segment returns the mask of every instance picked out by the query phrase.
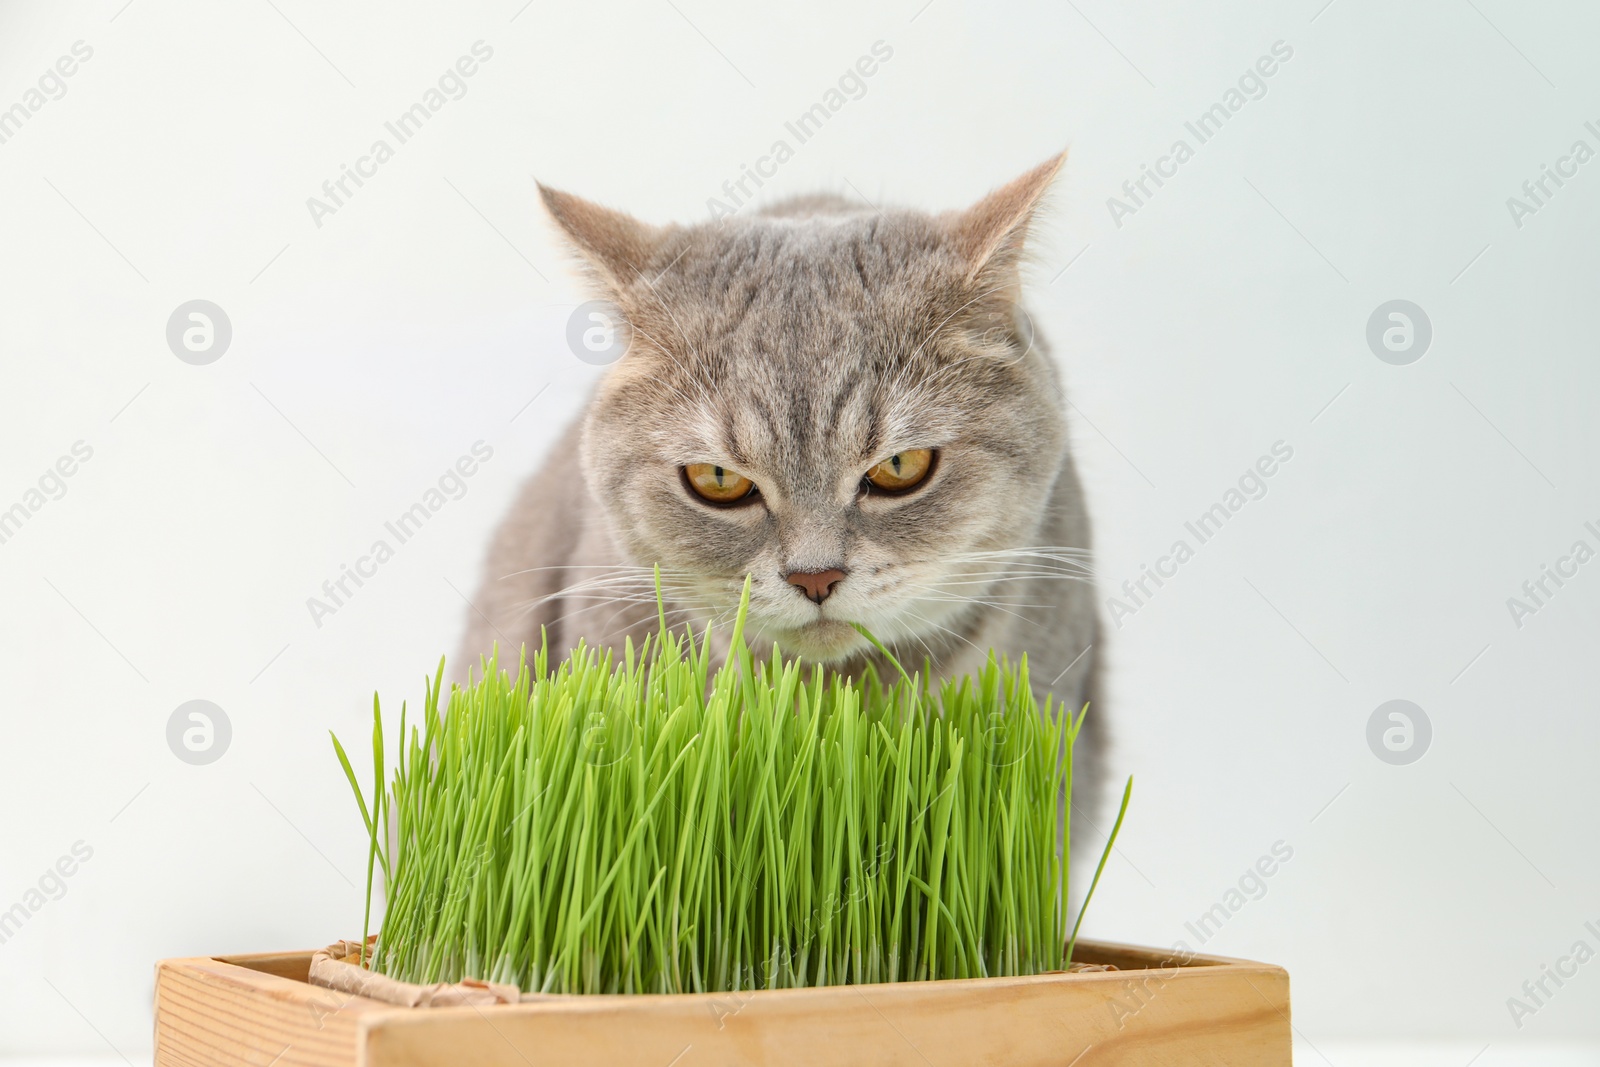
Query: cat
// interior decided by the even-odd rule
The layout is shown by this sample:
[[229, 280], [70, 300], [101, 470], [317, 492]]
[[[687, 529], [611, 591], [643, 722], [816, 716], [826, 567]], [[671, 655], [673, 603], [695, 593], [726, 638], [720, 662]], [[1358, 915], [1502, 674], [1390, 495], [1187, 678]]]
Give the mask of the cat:
[[493, 539], [458, 663], [475, 664], [496, 645], [513, 666], [520, 646], [537, 651], [543, 630], [557, 656], [582, 640], [617, 648], [658, 628], [653, 569], [658, 563], [668, 622], [714, 627], [725, 639], [747, 575], [751, 583], [747, 634], [752, 646], [851, 671], [877, 656], [852, 623], [863, 624], [912, 670], [928, 662], [940, 678], [978, 670], [991, 649], [1015, 659], [1026, 652], [1035, 692], [1075, 711], [1091, 705], [1074, 763], [1079, 799], [1097, 796], [1106, 735], [1097, 693], [1103, 653], [1092, 579], [1088, 511], [1069, 448], [1060, 376], [1020, 304], [1026, 234], [1065, 157], [1058, 155], [961, 211], [938, 214], [872, 207], [825, 195], [792, 199], [757, 214], [686, 226], [657, 226], [540, 184], [541, 197], [596, 295], [614, 307], [627, 351], [604, 375], [586, 409], [523, 488]]

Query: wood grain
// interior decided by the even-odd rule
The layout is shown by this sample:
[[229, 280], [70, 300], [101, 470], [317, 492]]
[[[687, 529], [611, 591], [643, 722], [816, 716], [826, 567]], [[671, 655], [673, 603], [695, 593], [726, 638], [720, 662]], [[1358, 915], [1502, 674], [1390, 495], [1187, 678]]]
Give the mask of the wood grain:
[[304, 1065], [308, 1067], [525, 1067], [547, 1064], [643, 1065], [647, 1067], [835, 1065], [1122, 1067], [1286, 1067], [1290, 1063], [1289, 976], [1279, 967], [1215, 957], [1195, 957], [1178, 967], [1162, 953], [1120, 945], [1083, 944], [1078, 958], [1117, 965], [1117, 971], [731, 994], [595, 996], [490, 1008], [404, 1009], [304, 984], [310, 952], [164, 962], [157, 971], [157, 1067]]
[[[213, 959], [164, 960], [157, 969], [155, 1063], [186, 1067], [221, 1065], [263, 1067], [353, 1067], [366, 1040], [362, 1026], [367, 1016], [390, 1011], [387, 1005], [326, 990], [278, 974]], [[298, 967], [302, 976], [309, 968], [310, 953], [300, 953], [305, 965]]]

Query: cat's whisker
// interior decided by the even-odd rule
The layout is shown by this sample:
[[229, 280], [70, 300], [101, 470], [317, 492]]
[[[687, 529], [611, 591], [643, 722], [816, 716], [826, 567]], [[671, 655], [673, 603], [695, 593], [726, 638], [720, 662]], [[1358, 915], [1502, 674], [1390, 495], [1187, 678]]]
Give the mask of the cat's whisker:
[[[641, 589], [653, 591], [655, 584], [653, 572], [649, 574], [619, 574], [599, 575], [568, 584], [548, 595], [547, 599], [568, 595], [577, 595], [592, 589], [637, 587]], [[662, 571], [661, 580], [663, 593], [667, 594], [674, 583], [690, 577]]]
[[[580, 595], [591, 590], [619, 588], [634, 588], [640, 591], [653, 591], [655, 586], [653, 576], [602, 574], [569, 583], [538, 599], [546, 601], [572, 595]], [[663, 590], [669, 585], [667, 576], [663, 575]]]
[[1053, 561], [1079, 563], [1087, 563], [1095, 559], [1095, 553], [1090, 551], [1044, 548], [1035, 548], [955, 552], [941, 558], [946, 560], [991, 561], [1001, 561], [1036, 559], [1045, 559]]
[[1088, 573], [1093, 569], [1085, 564], [1043, 562], [1031, 559], [1009, 560], [993, 560], [952, 561], [952, 566], [978, 573], [1016, 573], [1020, 571], [1032, 571], [1042, 573]]
[[1059, 573], [1092, 574], [1094, 568], [1085, 563], [1073, 561], [1048, 562], [1038, 559], [1031, 558], [1009, 561], [1000, 560], [972, 561], [956, 565], [976, 568], [986, 566], [997, 572], [1015, 573], [1020, 570], [1029, 569], [1044, 573]]
[[562, 564], [528, 568], [510, 572], [505, 575], [501, 575], [502, 579], [522, 575], [541, 572], [561, 570], [584, 570], [623, 571], [639, 572], [647, 575], [653, 573], [654, 568], [634, 565], [620, 564]]
[[933, 595], [944, 590], [937, 589], [916, 598], [918, 603], [956, 603], [999, 611], [1025, 621], [1038, 625], [1040, 620], [1032, 619], [1011, 608], [1038, 609], [1047, 607], [1047, 605], [1029, 604], [1004, 604], [992, 598], [982, 597], [973, 597], [955, 594], [945, 596]]
[[[618, 597], [592, 599], [545, 623], [546, 627], [554, 627], [556, 623], [578, 616], [590, 611], [596, 611], [618, 603], [623, 605], [607, 619], [601, 630], [589, 636], [593, 639], [609, 634], [610, 623], [625, 611], [654, 605], [654, 600], [639, 599], [635, 600]], [[665, 614], [670, 618], [676, 615], [683, 614], [691, 617], [694, 609], [686, 607], [675, 607], [670, 609], [665, 609]], [[531, 607], [538, 607], [537, 603]]]
[[565, 599], [576, 599], [603, 602], [624, 597], [642, 602], [654, 600], [654, 590], [635, 589], [631, 590], [624, 586], [616, 588], [620, 591], [613, 591], [599, 587], [586, 587], [575, 585], [552, 593], [521, 602], [514, 607], [531, 609], [553, 601]]
[[980, 576], [965, 575], [963, 580], [953, 580], [939, 583], [943, 585], [985, 585], [999, 583], [1029, 582], [1039, 580], [1080, 581], [1091, 581], [1093, 576], [1087, 575], [1056, 572], [1052, 573], [979, 575]]
[[1094, 550], [1064, 546], [1015, 546], [1009, 548], [971, 551], [952, 553], [951, 558], [987, 558], [1041, 555], [1054, 558], [1088, 559], [1095, 555]]
[[959, 571], [946, 578], [922, 577], [910, 583], [913, 587], [955, 587], [959, 586], [968, 587], [1010, 586], [1038, 582], [1088, 582], [1092, 580], [1092, 576], [1059, 572], [1037, 573], [1000, 573], [978, 574]]
[[1020, 566], [1033, 565], [1043, 567], [1067, 567], [1084, 570], [1092, 569], [1093, 561], [1088, 558], [1040, 553], [1001, 555], [982, 557], [951, 557], [950, 562], [959, 563], [984, 564], [999, 566]]
[[1084, 566], [1052, 565], [1030, 561], [1007, 564], [997, 566], [995, 561], [976, 561], [966, 564], [957, 564], [954, 568], [957, 573], [965, 577], [1005, 576], [1025, 578], [1038, 577], [1057, 577], [1090, 578], [1095, 577], [1093, 569]]
[[1088, 563], [1077, 561], [1050, 561], [1034, 558], [1021, 558], [1013, 560], [985, 560], [951, 561], [952, 566], [972, 569], [975, 571], [985, 569], [993, 573], [1014, 573], [1020, 570], [1028, 569], [1048, 573], [1090, 573], [1094, 570]]
[[1047, 552], [1059, 552], [1089, 554], [1093, 554], [1093, 549], [1082, 546], [1070, 545], [1020, 545], [991, 549], [980, 549], [958, 554], [980, 554], [1040, 551]]
[[621, 616], [630, 611], [638, 611], [640, 606], [637, 602], [633, 603], [625, 603], [604, 620], [598, 628], [596, 632], [601, 635], [609, 635], [613, 634], [612, 624]]
[[930, 660], [938, 659], [939, 657], [927, 640], [920, 634], [913, 631], [910, 635], [918, 641], [922, 646], [927, 654], [927, 658]]
[[908, 608], [905, 613], [922, 622], [946, 633], [954, 637], [980, 652], [985, 651], [964, 635], [932, 620]]
[[[546, 600], [570, 596], [581, 596], [590, 593], [613, 591], [622, 591], [654, 595], [654, 584], [629, 579], [609, 578], [590, 580], [569, 585], [547, 595]], [[667, 595], [666, 583], [663, 583], [663, 595]]]
[[1046, 603], [1023, 603], [1012, 601], [1001, 601], [988, 597], [975, 597], [952, 594], [943, 596], [930, 594], [924, 594], [916, 598], [917, 603], [955, 603], [975, 605], [983, 607], [1004, 610], [1011, 608], [1044, 610], [1054, 606]]

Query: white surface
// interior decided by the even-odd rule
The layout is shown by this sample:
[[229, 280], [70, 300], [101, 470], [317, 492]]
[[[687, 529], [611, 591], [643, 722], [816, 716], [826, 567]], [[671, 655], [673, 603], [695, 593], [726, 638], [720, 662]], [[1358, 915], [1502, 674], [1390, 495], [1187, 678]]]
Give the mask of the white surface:
[[1498, 1045], [1481, 1042], [1411, 1042], [1373, 1043], [1340, 1041], [1318, 1044], [1314, 1049], [1302, 1041], [1296, 1044], [1295, 1063], [1299, 1067], [1457, 1067], [1591, 1067], [1600, 1063], [1600, 1046], [1593, 1045], [1508, 1042]]
[[[1095, 936], [1171, 944], [1280, 839], [1295, 854], [1205, 947], [1288, 965], [1298, 1028], [1321, 1048], [1357, 1038], [1457, 1037], [1469, 1055], [1487, 1042], [1600, 1039], [1600, 963], [1585, 968], [1518, 1030], [1505, 1003], [1598, 920], [1596, 646], [1600, 564], [1587, 566], [1519, 630], [1505, 601], [1600, 518], [1594, 306], [1600, 163], [1589, 164], [1518, 230], [1504, 202], [1600, 118], [1594, 51], [1600, 11], [1579, 3], [1305, 1], [1285, 4], [826, 2], [779, 13], [725, 0], [638, 0], [617, 13], [579, 4], [205, 4], [190, 0], [0, 6], [0, 108], [81, 39], [95, 54], [1, 151], [0, 507], [9, 506], [79, 439], [95, 454], [0, 552], [0, 668], [8, 685], [0, 758], [0, 908], [8, 907], [80, 839], [94, 855], [0, 952], [0, 1052], [147, 1050], [152, 962], [161, 956], [310, 946], [360, 926], [361, 833], [326, 735], [363, 736], [375, 687], [397, 705], [456, 639], [489, 529], [594, 377], [561, 338], [576, 291], [538, 210], [530, 174], [661, 221], [692, 217], [880, 38], [895, 54], [763, 190], [772, 197], [822, 187], [940, 208], [962, 204], [1069, 143], [1073, 155], [1038, 246], [1033, 307], [1070, 375], [1076, 436], [1110, 586], [1137, 575], [1278, 440], [1295, 458], [1109, 642], [1117, 774], [1137, 773], [1137, 799], [1090, 925]], [[315, 627], [305, 603], [479, 438], [495, 459], [335, 616]], [[480, 38], [494, 57], [319, 230], [305, 204]], [[1120, 229], [1106, 200], [1281, 39], [1294, 56]], [[1435, 326], [1432, 350], [1411, 367], [1380, 363], [1363, 339], [1368, 315], [1394, 297], [1421, 303]], [[1364, 742], [1368, 715], [1393, 697], [1418, 702], [1434, 723], [1432, 750], [1411, 767], [1380, 764]], [[163, 339], [172, 309], [200, 297], [227, 309], [233, 347], [212, 366], [179, 363]], [[234, 740], [220, 763], [190, 767], [166, 748], [167, 717], [195, 697], [225, 708]]]

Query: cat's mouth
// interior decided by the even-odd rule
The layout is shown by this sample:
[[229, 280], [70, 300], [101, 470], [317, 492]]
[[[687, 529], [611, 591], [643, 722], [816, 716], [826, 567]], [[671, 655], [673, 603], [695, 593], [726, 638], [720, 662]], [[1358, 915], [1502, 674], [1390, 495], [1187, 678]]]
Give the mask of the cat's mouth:
[[835, 619], [819, 618], [799, 625], [770, 629], [769, 635], [784, 653], [815, 661], [828, 662], [845, 659], [863, 650], [868, 643], [850, 623]]

